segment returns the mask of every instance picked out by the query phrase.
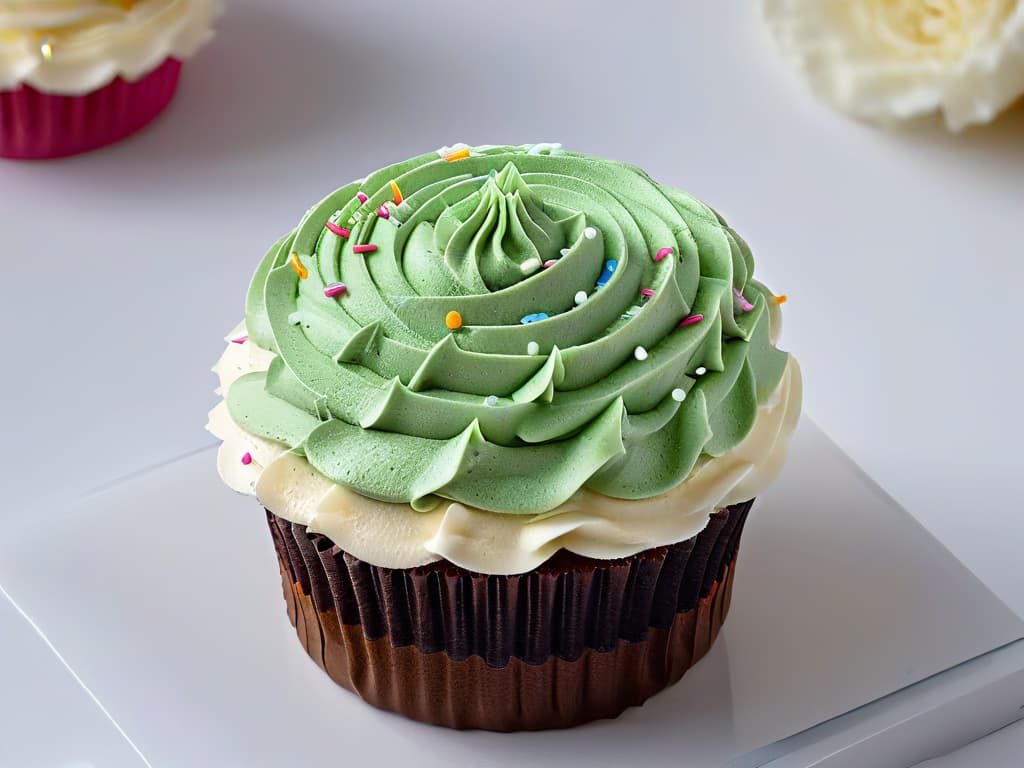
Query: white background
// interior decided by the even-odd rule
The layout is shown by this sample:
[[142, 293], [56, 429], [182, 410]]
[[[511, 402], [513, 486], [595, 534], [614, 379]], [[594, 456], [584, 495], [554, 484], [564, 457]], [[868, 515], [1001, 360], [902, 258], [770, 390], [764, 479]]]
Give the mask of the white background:
[[213, 44], [185, 66], [181, 90], [168, 112], [145, 133], [114, 148], [64, 162], [0, 164], [0, 227], [3, 262], [0, 468], [6, 494], [1, 515], [29, 515], [41, 500], [66, 497], [210, 442], [202, 429], [215, 381], [208, 369], [222, 349], [221, 336], [240, 318], [247, 279], [266, 247], [323, 194], [390, 161], [446, 144], [560, 141], [565, 147], [633, 162], [716, 206], [753, 246], [759, 278], [789, 297], [783, 342], [804, 364], [807, 413], [1018, 613], [1024, 613], [1024, 516], [1016, 482], [1022, 457], [1020, 318], [1024, 301], [1024, 109], [1018, 108], [991, 126], [952, 137], [935, 121], [890, 134], [849, 120], [814, 101], [777, 57], [751, 3], [667, 2], [661, 3], [521, 2], [500, 7], [466, 1], [347, 9], [335, 3], [232, 3]]

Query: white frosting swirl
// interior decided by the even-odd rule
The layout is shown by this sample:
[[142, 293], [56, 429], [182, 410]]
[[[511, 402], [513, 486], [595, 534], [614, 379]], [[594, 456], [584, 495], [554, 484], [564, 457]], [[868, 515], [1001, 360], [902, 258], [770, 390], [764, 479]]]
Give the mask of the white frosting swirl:
[[131, 82], [151, 72], [169, 57], [182, 59], [190, 56], [212, 36], [212, 23], [223, 9], [220, 0], [8, 0], [0, 1], [0, 89], [10, 90], [24, 83], [42, 91], [67, 95], [80, 95], [104, 86], [119, 75]]
[[[451, 501], [423, 514], [407, 504], [389, 503], [363, 497], [323, 477], [302, 457], [286, 452], [284, 446], [247, 433], [233, 422], [223, 401], [210, 412], [208, 429], [223, 442], [218, 451], [218, 469], [225, 482], [236, 491], [253, 495], [278, 516], [307, 526], [310, 531], [324, 534], [344, 550], [371, 564], [402, 569], [444, 559], [473, 571], [492, 574], [522, 573], [535, 568], [562, 547], [583, 556], [606, 559], [626, 557], [646, 549], [685, 540], [702, 531], [714, 511], [757, 496], [773, 481], [784, 463], [787, 446], [799, 418], [802, 395], [800, 368], [792, 357], [775, 393], [759, 408], [754, 427], [746, 438], [724, 456], [703, 461], [684, 482], [662, 495], [640, 500], [617, 500], [583, 488], [555, 510], [541, 515], [498, 514]], [[249, 342], [229, 345], [214, 369], [221, 381], [217, 393], [222, 395], [239, 375], [267, 368], [274, 354]], [[240, 324], [227, 339], [242, 337], [246, 330]], [[241, 457], [248, 452], [252, 463], [242, 464]]]

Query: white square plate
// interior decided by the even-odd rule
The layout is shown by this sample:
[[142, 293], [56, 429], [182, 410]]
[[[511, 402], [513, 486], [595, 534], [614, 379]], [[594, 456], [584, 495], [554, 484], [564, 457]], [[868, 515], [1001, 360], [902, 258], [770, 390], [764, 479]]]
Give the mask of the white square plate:
[[729, 620], [713, 650], [673, 688], [620, 717], [568, 731], [510, 734], [446, 731], [375, 710], [332, 683], [303, 652], [286, 617], [271, 541], [259, 505], [222, 487], [210, 449], [113, 485], [65, 509], [41, 509], [24, 516], [0, 545], [0, 582], [35, 620], [154, 766], [327, 764], [504, 765], [585, 766], [623, 764], [715, 765], [815, 725], [1024, 635], [1022, 623], [907, 514], [860, 472], [808, 419], [794, 440], [790, 462], [779, 481], [754, 507], [744, 535]]

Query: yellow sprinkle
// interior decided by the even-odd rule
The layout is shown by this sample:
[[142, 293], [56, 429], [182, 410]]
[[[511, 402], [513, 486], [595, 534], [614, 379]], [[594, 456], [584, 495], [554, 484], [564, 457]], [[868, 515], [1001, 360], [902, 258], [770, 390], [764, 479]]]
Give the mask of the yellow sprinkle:
[[53, 56], [53, 47], [49, 37], [47, 37], [40, 43], [40, 51], [45, 61], [50, 61]]
[[447, 313], [445, 317], [445, 323], [447, 328], [451, 330], [456, 330], [462, 327], [462, 319], [461, 315], [458, 311], [452, 310]]
[[777, 305], [785, 304], [788, 299], [788, 296], [784, 294], [773, 297]]
[[392, 180], [390, 183], [390, 186], [393, 193], [393, 198], [396, 205], [401, 205], [404, 198], [396, 182]]
[[468, 158], [470, 156], [470, 152], [468, 148], [464, 148], [447, 155], [445, 158], [446, 161], [451, 162], [456, 160]]
[[292, 267], [298, 275], [300, 279], [304, 280], [308, 278], [308, 271], [299, 259], [297, 253], [293, 252], [290, 256], [290, 262]]

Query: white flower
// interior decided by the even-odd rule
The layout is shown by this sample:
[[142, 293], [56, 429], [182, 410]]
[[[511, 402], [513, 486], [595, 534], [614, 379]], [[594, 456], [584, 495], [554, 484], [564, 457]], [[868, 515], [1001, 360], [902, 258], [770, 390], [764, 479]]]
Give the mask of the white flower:
[[942, 110], [947, 126], [956, 132], [973, 123], [987, 122], [1024, 93], [1024, 0], [761, 0], [763, 13], [783, 55], [805, 74], [816, 93], [857, 117], [887, 123]]

